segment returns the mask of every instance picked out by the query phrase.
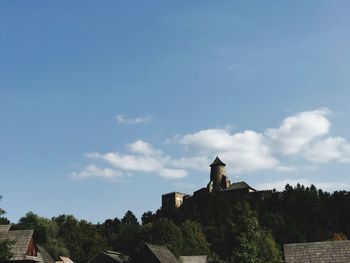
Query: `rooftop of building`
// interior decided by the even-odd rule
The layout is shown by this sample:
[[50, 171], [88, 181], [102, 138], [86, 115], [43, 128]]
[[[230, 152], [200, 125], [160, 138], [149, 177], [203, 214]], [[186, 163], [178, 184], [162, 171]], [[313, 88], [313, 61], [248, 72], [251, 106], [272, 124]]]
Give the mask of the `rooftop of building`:
[[224, 191], [238, 190], [245, 189], [249, 189], [255, 191], [257, 190], [253, 188], [245, 182], [243, 181], [239, 181], [241, 182], [236, 182], [231, 184], [228, 188], [223, 190]]
[[210, 167], [215, 166], [226, 166], [226, 164], [222, 162], [218, 156], [217, 156], [213, 162], [210, 166]]
[[174, 256], [166, 246], [156, 245], [155, 245], [147, 243], [145, 245], [159, 261], [159, 262], [164, 263], [178, 263], [178, 261], [175, 256]]
[[24, 260], [37, 262], [44, 263], [52, 263], [54, 262], [50, 255], [45, 249], [45, 248], [35, 243], [36, 250], [37, 252], [37, 256], [33, 256], [27, 255], [27, 251], [30, 243], [33, 239], [34, 230], [11, 230], [11, 225], [0, 225], [0, 242], [2, 241], [9, 240], [13, 242], [11, 249], [12, 256], [10, 260], [13, 261], [19, 261]]
[[342, 263], [346, 263], [350, 262], [350, 240], [344, 240], [340, 241], [333, 241], [317, 242], [284, 244], [285, 262], [288, 263], [307, 263], [311, 262], [320, 263], [326, 263], [333, 262]]

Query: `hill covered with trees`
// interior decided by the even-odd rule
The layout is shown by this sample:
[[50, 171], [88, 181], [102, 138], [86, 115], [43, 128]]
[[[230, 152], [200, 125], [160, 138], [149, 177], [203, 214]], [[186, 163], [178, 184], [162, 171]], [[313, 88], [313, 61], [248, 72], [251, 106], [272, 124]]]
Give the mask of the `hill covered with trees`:
[[[350, 234], [350, 193], [345, 191], [330, 193], [318, 190], [314, 186], [306, 187], [299, 185], [292, 187], [287, 185], [283, 192], [273, 192], [271, 196], [258, 200], [253, 198], [235, 199], [229, 198], [219, 193], [213, 193], [188, 200], [179, 209], [160, 209], [155, 213], [148, 211], [143, 214], [140, 223], [131, 211], [127, 211], [123, 218], [108, 219], [101, 223], [95, 224], [82, 220], [78, 220], [72, 215], [60, 215], [50, 219], [44, 218], [30, 212], [21, 218], [18, 223], [14, 225], [12, 229], [35, 229], [35, 237], [38, 243], [43, 244], [53, 256], [64, 255], [70, 256], [77, 263], [88, 262], [98, 251], [107, 249], [119, 251], [132, 256], [138, 252], [144, 242], [165, 245], [177, 256], [182, 255], [190, 255], [209, 254], [212, 262], [279, 262], [283, 254], [283, 244], [288, 243], [346, 239]], [[6, 218], [2, 217], [0, 222], [7, 223]]]

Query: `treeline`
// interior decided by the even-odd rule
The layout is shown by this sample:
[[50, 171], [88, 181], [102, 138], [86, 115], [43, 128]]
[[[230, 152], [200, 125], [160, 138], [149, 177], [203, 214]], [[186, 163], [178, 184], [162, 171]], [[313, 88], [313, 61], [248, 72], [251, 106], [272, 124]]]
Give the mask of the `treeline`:
[[88, 262], [98, 251], [108, 249], [122, 252], [132, 256], [138, 252], [144, 242], [162, 245], [166, 245], [176, 256], [183, 255], [192, 255], [209, 254], [212, 262], [250, 262], [255, 263], [280, 262], [283, 254], [283, 244], [287, 243], [304, 242], [344, 239], [350, 235], [350, 192], [336, 192], [332, 194], [318, 190], [314, 186], [306, 187], [299, 185], [292, 187], [287, 185], [283, 192], [274, 192], [264, 199], [249, 197], [240, 200], [234, 199], [219, 193], [213, 193], [188, 200], [179, 209], [159, 210], [155, 213], [147, 212], [143, 214], [140, 223], [131, 211], [127, 211], [123, 218], [106, 219], [103, 223], [93, 224], [84, 220], [77, 220], [73, 215], [62, 215], [49, 219], [44, 218], [29, 212], [12, 228], [21, 229], [35, 229], [35, 237], [38, 243], [42, 243], [53, 256], [64, 255], [70, 256], [77, 263]]

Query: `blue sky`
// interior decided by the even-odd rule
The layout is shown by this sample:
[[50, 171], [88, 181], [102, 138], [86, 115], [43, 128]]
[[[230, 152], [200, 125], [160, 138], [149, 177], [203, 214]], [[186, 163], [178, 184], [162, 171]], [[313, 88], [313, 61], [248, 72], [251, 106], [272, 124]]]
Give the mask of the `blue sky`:
[[137, 216], [148, 210], [154, 211], [160, 207], [161, 194], [175, 190], [190, 193], [206, 185], [209, 178], [209, 164], [217, 154], [227, 165], [227, 172], [232, 181], [242, 180], [259, 189], [282, 188], [287, 182], [313, 184], [327, 190], [350, 189], [350, 129], [349, 124], [350, 70], [350, 3], [346, 1], [87, 1], [12, 1], [0, 1], [0, 193], [3, 197], [1, 204], [10, 219], [16, 221], [29, 210], [49, 218], [64, 213], [96, 222], [109, 218], [120, 217], [130, 208]]

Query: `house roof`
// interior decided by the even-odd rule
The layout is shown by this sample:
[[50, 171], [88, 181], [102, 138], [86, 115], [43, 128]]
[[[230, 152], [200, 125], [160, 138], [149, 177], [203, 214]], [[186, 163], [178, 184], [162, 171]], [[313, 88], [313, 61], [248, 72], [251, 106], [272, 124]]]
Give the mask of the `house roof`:
[[5, 231], [6, 231], [6, 232], [10, 230], [11, 226], [10, 224], [6, 225], [0, 225], [0, 232]]
[[180, 261], [183, 263], [207, 263], [207, 260], [208, 256], [206, 255], [199, 255], [197, 256], [182, 256], [180, 257]]
[[170, 251], [166, 246], [154, 245], [146, 243], [145, 245], [153, 254], [159, 261], [161, 263], [178, 263], [178, 261], [176, 258]]
[[112, 261], [119, 263], [129, 262], [129, 257], [119, 252], [107, 250], [105, 251], [101, 251], [88, 262], [100, 262], [104, 258], [108, 257], [108, 258], [112, 259]]
[[46, 250], [40, 245], [36, 245], [37, 256], [31, 256], [27, 255], [27, 251], [30, 243], [33, 238], [34, 230], [11, 230], [10, 232], [11, 225], [0, 225], [0, 242], [5, 240], [9, 240], [13, 242], [11, 249], [12, 256], [10, 260], [12, 261], [23, 260], [36, 262], [43, 263], [54, 263], [54, 261]]
[[232, 183], [229, 188], [225, 189], [224, 191], [236, 190], [245, 189], [247, 188], [252, 190], [257, 191], [246, 183], [247, 182], [242, 181], [240, 182]]
[[34, 231], [32, 230], [13, 230], [11, 231], [1, 231], [0, 234], [0, 241], [9, 240], [15, 242], [12, 246], [11, 252], [13, 255], [11, 259], [12, 260], [23, 260], [27, 259], [26, 253], [27, 253], [28, 246], [33, 236]]
[[350, 262], [350, 240], [344, 240], [342, 241], [334, 241], [318, 242], [302, 243], [286, 244], [284, 245], [285, 261], [287, 263], [310, 263], [308, 262], [317, 263], [326, 263], [333, 262], [342, 263], [346, 263]]
[[59, 256], [59, 259], [54, 263], [74, 263], [71, 259], [67, 257]]
[[47, 263], [55, 263], [55, 262], [51, 256], [50, 255], [45, 248], [39, 245], [36, 245], [37, 249], [37, 257], [38, 257], [40, 262]]
[[118, 262], [125, 262], [130, 259], [129, 258], [129, 257], [119, 252], [107, 250], [108, 251], [100, 252], [103, 253], [113, 259], [117, 261]]
[[217, 156], [213, 162], [210, 166], [210, 167], [215, 166], [226, 166], [226, 164], [221, 161], [218, 156]]

